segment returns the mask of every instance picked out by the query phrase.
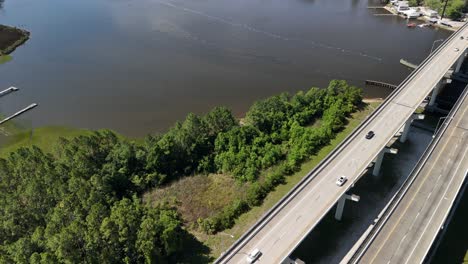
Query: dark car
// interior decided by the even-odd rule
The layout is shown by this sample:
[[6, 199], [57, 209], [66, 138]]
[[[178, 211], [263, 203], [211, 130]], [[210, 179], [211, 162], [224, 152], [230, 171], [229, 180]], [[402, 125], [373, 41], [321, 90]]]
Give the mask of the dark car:
[[374, 137], [375, 133], [373, 131], [369, 131], [365, 137], [366, 139], [370, 139]]

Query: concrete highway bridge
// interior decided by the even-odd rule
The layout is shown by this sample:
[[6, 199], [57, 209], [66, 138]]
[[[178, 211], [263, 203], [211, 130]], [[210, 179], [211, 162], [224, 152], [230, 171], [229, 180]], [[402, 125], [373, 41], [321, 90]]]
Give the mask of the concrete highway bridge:
[[[464, 25], [424, 60], [386, 99], [377, 109], [313, 170], [256, 223], [225, 252], [214, 263], [246, 263], [248, 255], [256, 249], [261, 252], [254, 263], [294, 263], [288, 256], [314, 228], [331, 208], [338, 204], [335, 218], [340, 220], [346, 199], [358, 201], [359, 197], [350, 193], [351, 189], [371, 163], [374, 163], [373, 175], [379, 174], [381, 163], [385, 153], [391, 153], [396, 154], [398, 150], [386, 148], [389, 141], [397, 135], [401, 142], [405, 142], [413, 120], [425, 117], [414, 113], [427, 96], [431, 95], [428, 106], [434, 105], [436, 97], [442, 85], [450, 82], [450, 76], [459, 71], [465, 58], [468, 45], [468, 26]], [[337, 186], [336, 181], [339, 176], [346, 176], [348, 180], [343, 186]], [[375, 131], [375, 136], [371, 139], [366, 139], [366, 134], [370, 131]]]
[[370, 227], [347, 256], [343, 259], [342, 263], [422, 263], [427, 259], [428, 253], [441, 230], [448, 220], [450, 211], [462, 194], [462, 187], [466, 185], [465, 179], [468, 174], [468, 107], [468, 85], [443, 124], [411, 174]]

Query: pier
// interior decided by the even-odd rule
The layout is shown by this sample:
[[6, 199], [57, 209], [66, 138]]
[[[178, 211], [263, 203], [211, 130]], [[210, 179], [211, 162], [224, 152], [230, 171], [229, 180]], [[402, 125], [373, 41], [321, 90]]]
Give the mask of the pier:
[[366, 80], [365, 83], [366, 85], [373, 86], [383, 87], [385, 88], [394, 89], [398, 86], [395, 85], [383, 82], [371, 80]]

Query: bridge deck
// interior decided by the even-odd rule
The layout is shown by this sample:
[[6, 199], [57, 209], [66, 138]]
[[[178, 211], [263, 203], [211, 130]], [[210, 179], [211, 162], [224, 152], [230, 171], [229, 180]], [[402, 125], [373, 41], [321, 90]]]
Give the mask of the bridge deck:
[[467, 173], [468, 167], [468, 113], [468, 98], [467, 96], [453, 120], [415, 180], [378, 234], [368, 248], [359, 262], [364, 263], [421, 263], [424, 259], [433, 242], [433, 241], [450, 210], [453, 202], [456, 198]]
[[[303, 239], [333, 206], [338, 200], [354, 183], [387, 143], [400, 129], [448, 70], [453, 65], [468, 46], [468, 27], [464, 26], [450, 38], [406, 80], [400, 86], [343, 144], [326, 161], [306, 176], [306, 180], [302, 182], [277, 205], [223, 255], [216, 261], [223, 263], [246, 263], [246, 255], [257, 247], [263, 254], [256, 263], [279, 263], [291, 253]], [[348, 176], [348, 182], [342, 187], [336, 186], [335, 181], [341, 175]], [[369, 130], [373, 130], [376, 135], [372, 140], [366, 140], [365, 136]], [[460, 36], [466, 37], [462, 40]]]

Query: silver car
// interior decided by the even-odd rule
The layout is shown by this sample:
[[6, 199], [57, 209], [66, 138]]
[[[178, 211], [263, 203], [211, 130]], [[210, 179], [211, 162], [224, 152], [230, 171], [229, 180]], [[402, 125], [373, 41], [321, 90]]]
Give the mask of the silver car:
[[342, 187], [347, 180], [347, 177], [345, 176], [341, 176], [337, 179], [336, 184], [336, 185], [341, 187], [341, 185]]
[[254, 249], [251, 253], [247, 255], [246, 259], [247, 263], [249, 263], [250, 264], [255, 262], [262, 254], [260, 250], [258, 249]]

